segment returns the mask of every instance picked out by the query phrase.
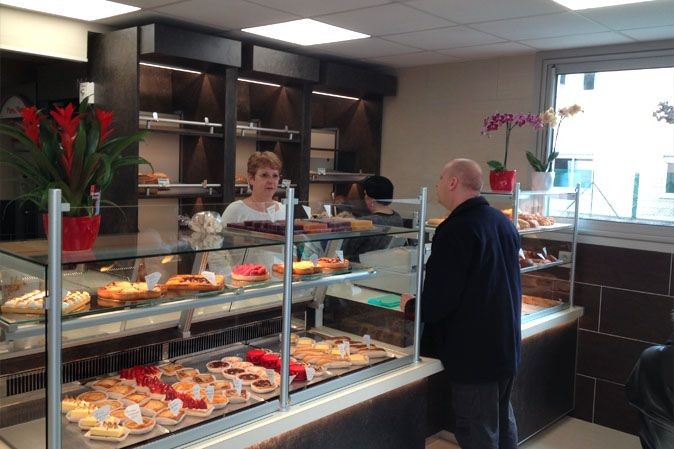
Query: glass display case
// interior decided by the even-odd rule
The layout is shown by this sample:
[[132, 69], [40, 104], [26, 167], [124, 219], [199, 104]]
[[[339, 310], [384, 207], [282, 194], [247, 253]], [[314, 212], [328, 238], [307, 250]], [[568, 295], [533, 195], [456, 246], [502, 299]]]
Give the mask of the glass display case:
[[[223, 223], [218, 213], [198, 212], [183, 229], [177, 221], [142, 227], [137, 234], [99, 236], [92, 250], [62, 253], [53, 240], [0, 242], [0, 350], [0, 441], [13, 448], [52, 447], [119, 447], [174, 447], [247, 422], [417, 361], [419, 321], [400, 325], [407, 338], [391, 342], [324, 318], [324, 302], [334, 288], [344, 297], [357, 297], [363, 292], [358, 283], [376, 281], [383, 252], [407, 247], [406, 271], [410, 289], [419, 285], [419, 260], [424, 260], [424, 225], [416, 229], [378, 225], [372, 221], [331, 217], [294, 218], [295, 211], [307, 211], [306, 204], [293, 204], [294, 189], [289, 188], [285, 205], [267, 219]], [[419, 198], [401, 202], [401, 207], [425, 217], [425, 188]], [[346, 253], [354, 242], [369, 242], [367, 252]], [[357, 323], [362, 318], [353, 312], [346, 322]], [[212, 212], [224, 210], [224, 205], [207, 205]], [[382, 296], [391, 295], [391, 290], [375, 290]], [[58, 220], [51, 220], [49, 226], [59, 230]], [[178, 215], [178, 205], [174, 211], [156, 216]]]

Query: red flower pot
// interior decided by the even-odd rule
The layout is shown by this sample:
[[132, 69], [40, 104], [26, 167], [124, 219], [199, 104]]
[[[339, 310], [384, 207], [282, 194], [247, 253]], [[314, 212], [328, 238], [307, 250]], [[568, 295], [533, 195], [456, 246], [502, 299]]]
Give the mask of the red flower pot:
[[493, 191], [502, 191], [511, 192], [514, 188], [516, 176], [516, 170], [505, 170], [495, 171], [491, 170], [489, 176], [490, 186]]
[[[69, 217], [64, 216], [62, 219], [62, 251], [83, 251], [91, 249], [98, 235], [100, 226], [101, 215], [93, 215], [95, 216]], [[43, 214], [42, 216], [45, 233], [48, 234], [48, 214]]]

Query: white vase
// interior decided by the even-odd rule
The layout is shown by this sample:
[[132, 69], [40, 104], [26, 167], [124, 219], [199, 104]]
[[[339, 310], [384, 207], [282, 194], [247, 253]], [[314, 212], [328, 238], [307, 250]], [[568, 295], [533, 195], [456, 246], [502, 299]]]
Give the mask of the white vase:
[[555, 172], [531, 172], [531, 189], [535, 191], [543, 191], [550, 190], [554, 184]]

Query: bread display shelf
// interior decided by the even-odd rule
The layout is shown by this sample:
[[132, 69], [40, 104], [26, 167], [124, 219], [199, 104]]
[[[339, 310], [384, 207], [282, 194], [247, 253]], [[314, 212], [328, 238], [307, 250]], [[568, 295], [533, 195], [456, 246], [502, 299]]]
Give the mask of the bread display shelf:
[[541, 270], [548, 269], [552, 267], [568, 264], [569, 262], [562, 260], [557, 260], [557, 261], [538, 264], [536, 265], [523, 268], [519, 269], [521, 273], [527, 273]]
[[526, 235], [539, 233], [546, 232], [554, 232], [564, 230], [569, 230], [573, 229], [573, 224], [560, 223], [556, 223], [549, 226], [541, 226], [534, 228], [518, 229], [519, 235]]

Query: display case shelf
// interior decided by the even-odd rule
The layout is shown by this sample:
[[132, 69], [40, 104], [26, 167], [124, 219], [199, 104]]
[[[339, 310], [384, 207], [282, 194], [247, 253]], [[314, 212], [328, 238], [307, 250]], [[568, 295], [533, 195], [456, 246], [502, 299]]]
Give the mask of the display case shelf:
[[562, 260], [558, 260], [556, 261], [542, 264], [538, 264], [534, 266], [532, 266], [521, 268], [520, 272], [523, 274], [537, 271], [544, 270], [557, 266], [568, 264], [569, 262]]

